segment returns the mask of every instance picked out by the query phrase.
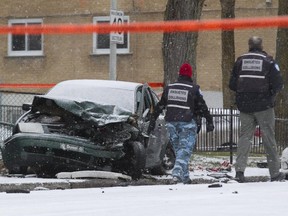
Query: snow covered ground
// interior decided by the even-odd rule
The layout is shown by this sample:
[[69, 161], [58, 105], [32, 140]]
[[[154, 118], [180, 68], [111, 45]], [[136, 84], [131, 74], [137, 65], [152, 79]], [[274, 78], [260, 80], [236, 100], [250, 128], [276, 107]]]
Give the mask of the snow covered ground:
[[252, 215], [255, 216], [287, 215], [288, 208], [287, 204], [288, 186], [288, 182], [264, 182], [259, 183], [233, 183], [222, 184], [222, 187], [214, 188], [209, 188], [207, 184], [191, 185], [184, 185], [180, 184], [174, 185], [140, 186], [117, 187], [85, 189], [58, 190], [40, 191], [32, 191], [28, 194], [19, 193], [15, 194], [0, 193], [0, 211], [3, 216], [78, 216], [80, 215], [93, 216], [97, 215], [106, 216], [110, 216], [114, 215], [121, 216], [145, 216], [149, 215], [162, 216], [188, 215], [207, 216], [215, 215], [214, 216], [230, 214], [234, 216]]
[[[245, 183], [240, 184], [233, 181], [226, 183], [219, 182], [222, 187], [208, 187], [212, 184], [199, 184], [185, 185], [181, 184], [171, 185], [136, 186], [116, 187], [58, 190], [35, 190], [28, 193], [0, 193], [0, 215], [7, 216], [75, 216], [83, 215], [86, 216], [93, 216], [97, 215], [106, 216], [145, 216], [149, 215], [156, 216], [176, 216], [181, 215], [214, 216], [231, 215], [236, 216], [251, 215], [256, 216], [287, 215], [288, 207], [287, 203], [288, 189], [288, 182], [271, 182]], [[14, 178], [0, 177], [0, 184], [5, 184], [9, 183], [20, 184], [38, 182], [61, 182], [67, 180], [57, 179], [19, 178]], [[203, 168], [207, 166], [207, 158], [195, 159], [199, 163], [191, 174], [191, 179], [200, 178], [212, 178], [207, 175], [212, 172]], [[267, 169], [253, 167], [249, 167], [246, 172], [246, 176], [269, 176]], [[223, 159], [219, 158], [212, 161], [215, 164]], [[229, 175], [234, 176], [233, 168]], [[74, 181], [82, 181], [80, 180], [71, 180]]]

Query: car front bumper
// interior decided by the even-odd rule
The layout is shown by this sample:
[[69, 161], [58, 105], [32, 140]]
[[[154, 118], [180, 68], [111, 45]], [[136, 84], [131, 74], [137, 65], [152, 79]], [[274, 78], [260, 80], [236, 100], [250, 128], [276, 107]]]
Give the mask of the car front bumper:
[[103, 160], [117, 160], [124, 156], [123, 147], [112, 147], [108, 148], [104, 146], [95, 145], [94, 143], [87, 140], [75, 137], [64, 136], [58, 135], [30, 133], [18, 133], [5, 140], [2, 150], [2, 154], [4, 165], [10, 170], [14, 170], [20, 167], [39, 167], [44, 166], [61, 167], [65, 167], [65, 170], [70, 170], [93, 169], [97, 168], [99, 161], [103, 162]]

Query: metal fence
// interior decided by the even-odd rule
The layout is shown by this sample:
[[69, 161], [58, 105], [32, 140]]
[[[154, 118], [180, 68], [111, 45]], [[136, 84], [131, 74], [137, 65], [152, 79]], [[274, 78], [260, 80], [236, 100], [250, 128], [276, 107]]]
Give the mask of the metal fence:
[[[236, 151], [240, 133], [240, 128], [241, 126], [239, 117], [241, 113], [237, 110], [227, 109], [210, 109], [210, 113], [212, 114], [215, 128], [213, 132], [206, 133], [206, 125], [204, 120], [203, 122], [201, 130], [202, 131], [198, 134], [198, 138], [196, 147], [196, 151]], [[278, 152], [281, 153], [288, 145], [288, 132], [288, 119], [276, 118], [275, 121], [275, 136], [277, 143]], [[255, 130], [254, 135], [251, 141], [251, 153], [266, 153], [262, 142], [262, 136], [261, 129], [257, 126]]]
[[[206, 124], [205, 119], [203, 119], [201, 131], [198, 135], [196, 147], [195, 151], [235, 151], [237, 147], [238, 140], [240, 132], [240, 128], [239, 111], [230, 109], [221, 109], [223, 108], [216, 109], [214, 108], [209, 110], [213, 116], [214, 124], [215, 128], [213, 132], [206, 133]], [[13, 125], [16, 121], [24, 112], [20, 105], [4, 105], [0, 103], [0, 142], [12, 135], [12, 129]], [[279, 152], [282, 152], [288, 145], [287, 141], [288, 139], [288, 134], [285, 132], [288, 131], [288, 119], [284, 119], [276, 118], [276, 138]], [[264, 148], [262, 142], [261, 131], [258, 127], [255, 131], [251, 147], [251, 153], [265, 153]], [[31, 103], [33, 98], [31, 94], [25, 96], [25, 99], [22, 98], [22, 103]], [[14, 96], [5, 95], [6, 100], [10, 101], [6, 99]], [[3, 94], [2, 97], [3, 100]]]
[[33, 97], [37, 94], [31, 93], [22, 93], [7, 91], [0, 91], [0, 142], [11, 136], [12, 132], [12, 129], [14, 124], [17, 120], [24, 112], [22, 109], [22, 104], [27, 103], [32, 103]]
[[[196, 148], [197, 151], [236, 151], [238, 141], [240, 133], [240, 123], [239, 114], [240, 114], [238, 110], [217, 108], [219, 109], [212, 108], [214, 109], [210, 109], [210, 112], [213, 117], [214, 125], [215, 128], [213, 132], [206, 133], [206, 123], [204, 119], [201, 130], [199, 134], [198, 133], [198, 138]], [[263, 153], [264, 151], [262, 144], [262, 139], [259, 127], [257, 127], [255, 131], [251, 146], [251, 152], [256, 153]]]

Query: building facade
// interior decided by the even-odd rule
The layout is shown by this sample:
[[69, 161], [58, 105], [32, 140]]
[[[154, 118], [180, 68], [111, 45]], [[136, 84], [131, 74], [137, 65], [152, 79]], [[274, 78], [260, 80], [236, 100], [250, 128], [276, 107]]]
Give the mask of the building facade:
[[[93, 34], [68, 34], [22, 35], [0, 34], [0, 59], [1, 83], [55, 83], [69, 79], [109, 79], [109, 36]], [[0, 0], [0, 25], [6, 25], [87, 24], [109, 22], [110, 0], [12, 0]], [[141, 82], [163, 82], [162, 33], [132, 33], [124, 35], [124, 45], [117, 45], [117, 80], [121, 80]], [[221, 101], [222, 83], [221, 60], [221, 31], [209, 31], [207, 32], [199, 32], [199, 38], [197, 52], [197, 81], [203, 91], [208, 92], [214, 97], [214, 93], [219, 94]], [[166, 6], [167, 0], [117, 0], [117, 9], [125, 13], [124, 22], [162, 21]], [[235, 10], [236, 18], [243, 17], [247, 18], [252, 17], [277, 16], [278, 1], [274, 0], [236, 0], [236, 6]], [[247, 39], [253, 35], [258, 35], [263, 38], [265, 50], [273, 55], [275, 54], [276, 40], [276, 29], [251, 29], [247, 30], [235, 30], [235, 38], [236, 56], [247, 51]], [[203, 10], [202, 19], [221, 19], [221, 10], [220, 1], [206, 0]], [[29, 89], [36, 92], [43, 91], [38, 89]], [[219, 107], [218, 103], [210, 106]]]

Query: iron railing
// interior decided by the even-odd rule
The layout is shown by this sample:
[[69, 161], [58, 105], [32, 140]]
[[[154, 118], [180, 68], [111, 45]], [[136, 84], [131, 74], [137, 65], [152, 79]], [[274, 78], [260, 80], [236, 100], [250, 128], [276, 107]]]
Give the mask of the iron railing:
[[[240, 124], [239, 111], [231, 109], [224, 109], [210, 109], [210, 113], [212, 114], [215, 128], [213, 132], [206, 133], [206, 125], [204, 119], [200, 133], [198, 134], [198, 138], [196, 146], [196, 151], [228, 151], [232, 152], [236, 151], [237, 145], [239, 138], [241, 125]], [[288, 119], [276, 118], [275, 121], [275, 136], [277, 143], [278, 152], [281, 153], [288, 145], [287, 141], [288, 139]], [[252, 140], [251, 141], [251, 153], [266, 153], [262, 142], [262, 136], [261, 129], [257, 126]]]

